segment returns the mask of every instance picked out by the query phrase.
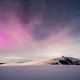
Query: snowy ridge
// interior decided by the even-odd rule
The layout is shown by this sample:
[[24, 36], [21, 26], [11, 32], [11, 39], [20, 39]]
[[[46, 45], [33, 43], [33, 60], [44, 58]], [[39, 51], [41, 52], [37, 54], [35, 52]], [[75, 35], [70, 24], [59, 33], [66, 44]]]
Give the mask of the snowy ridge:
[[67, 57], [63, 56], [61, 57], [55, 58], [46, 60], [42, 61], [44, 60], [38, 61], [34, 61], [21, 63], [15, 63], [17, 62], [13, 63], [1, 63], [0, 65], [3, 66], [15, 66], [28, 65], [80, 65], [80, 59], [75, 58], [71, 57]]
[[75, 58], [71, 57], [67, 57], [63, 56], [62, 57], [51, 59], [48, 60], [43, 62], [44, 64], [55, 65], [80, 65], [80, 59]]

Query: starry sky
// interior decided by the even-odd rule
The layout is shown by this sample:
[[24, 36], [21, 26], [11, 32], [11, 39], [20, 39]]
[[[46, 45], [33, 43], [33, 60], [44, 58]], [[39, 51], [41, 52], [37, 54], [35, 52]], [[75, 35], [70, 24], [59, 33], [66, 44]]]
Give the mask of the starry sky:
[[45, 59], [51, 57], [55, 57], [65, 55], [63, 56], [68, 56], [79, 57], [80, 59], [80, 0], [0, 0], [0, 58], [3, 59], [14, 59], [23, 58], [35, 60]]

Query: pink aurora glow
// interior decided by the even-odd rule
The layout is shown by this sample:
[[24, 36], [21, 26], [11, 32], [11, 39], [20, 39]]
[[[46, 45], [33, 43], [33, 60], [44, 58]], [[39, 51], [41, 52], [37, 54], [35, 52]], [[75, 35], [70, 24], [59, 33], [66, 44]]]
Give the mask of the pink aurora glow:
[[18, 47], [22, 47], [29, 44], [30, 43], [32, 39], [30, 34], [27, 28], [26, 30], [22, 28], [23, 26], [17, 17], [18, 16], [12, 15], [10, 13], [10, 15], [6, 17], [6, 22], [4, 23], [0, 23], [0, 49], [10, 49], [17, 46]]

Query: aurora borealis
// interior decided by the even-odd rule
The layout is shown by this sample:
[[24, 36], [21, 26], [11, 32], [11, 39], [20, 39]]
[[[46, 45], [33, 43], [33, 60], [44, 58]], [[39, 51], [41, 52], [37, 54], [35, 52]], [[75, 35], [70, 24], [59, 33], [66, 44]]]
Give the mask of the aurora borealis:
[[53, 57], [65, 55], [66, 56], [80, 57], [80, 0], [0, 0], [0, 58], [21, 58], [25, 58], [35, 60], [41, 59], [45, 59], [49, 57]]

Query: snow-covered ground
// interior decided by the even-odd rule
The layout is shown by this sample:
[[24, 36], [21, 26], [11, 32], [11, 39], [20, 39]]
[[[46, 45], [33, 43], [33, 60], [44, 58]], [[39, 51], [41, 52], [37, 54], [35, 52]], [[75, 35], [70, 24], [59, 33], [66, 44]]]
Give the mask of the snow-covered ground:
[[30, 65], [24, 66], [25, 65], [21, 66], [0, 66], [0, 80], [80, 80], [80, 66], [78, 65]]

